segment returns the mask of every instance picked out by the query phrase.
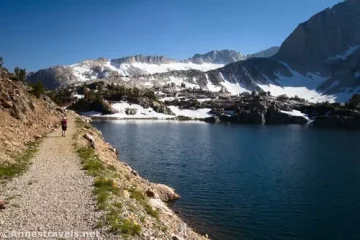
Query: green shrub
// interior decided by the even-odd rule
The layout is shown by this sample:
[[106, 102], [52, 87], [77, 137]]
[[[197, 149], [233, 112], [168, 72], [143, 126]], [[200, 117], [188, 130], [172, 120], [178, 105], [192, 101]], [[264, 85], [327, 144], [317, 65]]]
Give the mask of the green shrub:
[[134, 87], [132, 91], [132, 95], [135, 97], [139, 97], [140, 95], [140, 90], [136, 87]]
[[131, 189], [133, 190], [130, 190], [130, 197], [140, 202], [146, 199], [145, 195], [141, 192], [135, 189]]
[[140, 235], [141, 231], [141, 226], [140, 226], [129, 219], [124, 219], [119, 213], [117, 209], [111, 209], [107, 214], [105, 217], [105, 221], [106, 223], [109, 227], [110, 232], [114, 234], [122, 234], [126, 236], [131, 236]]
[[57, 92], [53, 91], [49, 91], [48, 93], [47, 91], [47, 96], [49, 96], [52, 101], [54, 101], [56, 104], [61, 105], [63, 104], [63, 100], [62, 102], [61, 97], [59, 97], [59, 94]]
[[95, 181], [94, 185], [95, 187], [95, 193], [97, 192], [101, 192], [105, 191], [110, 192], [114, 194], [118, 194], [119, 193], [119, 189], [117, 187], [115, 182], [111, 179], [103, 177], [98, 177]]
[[25, 82], [26, 78], [26, 69], [20, 69], [19, 67], [15, 67], [14, 72], [16, 76], [19, 81]]
[[356, 108], [360, 106], [360, 95], [358, 94], [354, 94], [350, 100], [348, 101], [347, 105], [348, 107], [354, 109], [352, 108]]
[[122, 221], [121, 230], [122, 233], [126, 235], [134, 236], [136, 235], [140, 235], [141, 230], [141, 226], [140, 226], [129, 219], [126, 219]]
[[150, 205], [146, 196], [141, 192], [135, 189], [131, 189], [130, 192], [130, 197], [136, 200], [143, 206], [145, 211], [151, 216], [157, 219], [158, 219], [159, 215], [159, 214], [158, 210], [154, 210], [151, 205]]
[[154, 92], [150, 90], [145, 90], [144, 95], [144, 96], [154, 100], [156, 100], [156, 96]]
[[146, 203], [145, 205], [144, 203], [144, 208], [147, 213], [151, 216], [157, 219], [159, 218], [159, 214], [158, 210], [152, 208], [152, 206], [150, 204]]
[[41, 81], [39, 80], [31, 85], [32, 87], [31, 93], [35, 95], [38, 99], [39, 98], [45, 93], [45, 89]]

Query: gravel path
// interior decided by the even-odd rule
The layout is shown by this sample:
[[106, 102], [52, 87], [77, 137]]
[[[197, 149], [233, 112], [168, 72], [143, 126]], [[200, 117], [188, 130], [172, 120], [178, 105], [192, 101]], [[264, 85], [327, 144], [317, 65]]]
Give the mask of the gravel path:
[[[80, 160], [74, 150], [72, 137], [75, 133], [75, 118], [69, 114], [69, 125], [67, 133], [67, 137], [61, 137], [61, 133], [60, 128], [46, 137], [40, 145], [39, 151], [34, 158], [30, 167], [22, 176], [14, 179], [5, 186], [0, 187], [0, 199], [9, 198], [11, 199], [5, 210], [0, 209], [0, 239], [6, 238], [1, 234], [5, 234], [9, 235], [9, 231], [34, 231], [37, 236], [33, 236], [25, 239], [34, 239], [41, 234], [48, 236], [40, 239], [92, 239], [86, 235], [76, 237], [75, 235], [83, 231], [94, 233], [94, 228], [97, 222], [99, 215], [95, 210], [95, 202], [91, 195], [93, 179], [85, 174], [81, 169]], [[58, 233], [50, 233], [47, 231], [58, 232], [67, 232], [62, 236]], [[22, 239], [24, 238], [8, 237], [8, 239]], [[78, 232], [73, 234], [70, 232]]]

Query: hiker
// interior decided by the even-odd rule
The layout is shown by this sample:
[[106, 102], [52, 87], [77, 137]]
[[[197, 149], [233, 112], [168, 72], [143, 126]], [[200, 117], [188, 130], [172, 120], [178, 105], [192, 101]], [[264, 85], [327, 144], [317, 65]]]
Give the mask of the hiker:
[[67, 120], [65, 116], [64, 116], [61, 122], [62, 132], [62, 136], [65, 137], [66, 136], [65, 132], [66, 134], [67, 126]]

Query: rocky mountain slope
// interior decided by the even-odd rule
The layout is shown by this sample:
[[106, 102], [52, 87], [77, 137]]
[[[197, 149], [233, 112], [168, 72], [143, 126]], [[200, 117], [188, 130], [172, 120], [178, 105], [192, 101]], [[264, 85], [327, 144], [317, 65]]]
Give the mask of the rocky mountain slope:
[[0, 152], [0, 165], [5, 163], [10, 164], [14, 163], [13, 155], [16, 155], [26, 149], [26, 145], [53, 129], [54, 125], [58, 123], [61, 113], [61, 109], [57, 109], [56, 105], [47, 97], [36, 98], [36, 97], [29, 93], [27, 87], [21, 82], [15, 80], [11, 80], [11, 75], [4, 69], [0, 67]]
[[[231, 50], [212, 51], [205, 54], [196, 54], [191, 58], [184, 60], [177, 60], [168, 58], [161, 56], [146, 56], [140, 55], [125, 57], [117, 59], [110, 59], [100, 58], [96, 60], [88, 60], [69, 66], [55, 66], [47, 69], [43, 69], [29, 74], [28, 79], [30, 82], [41, 80], [46, 87], [52, 89], [78, 82], [100, 79], [114, 79], [128, 81], [129, 77], [139, 78], [146, 75], [166, 73], [173, 71], [197, 70], [203, 72], [219, 68], [227, 64], [253, 57], [266, 57], [271, 56], [276, 53], [277, 48], [275, 47], [264, 51], [250, 55], [244, 55], [238, 52]], [[150, 86], [150, 83], [140, 81], [139, 84], [145, 86]]]
[[196, 54], [191, 58], [188, 61], [200, 64], [205, 63], [206, 63], [227, 64], [233, 62], [241, 61], [246, 59], [246, 55], [244, 55], [238, 52], [231, 50], [226, 50], [218, 51], [214, 50], [216, 51], [212, 51], [205, 54]]

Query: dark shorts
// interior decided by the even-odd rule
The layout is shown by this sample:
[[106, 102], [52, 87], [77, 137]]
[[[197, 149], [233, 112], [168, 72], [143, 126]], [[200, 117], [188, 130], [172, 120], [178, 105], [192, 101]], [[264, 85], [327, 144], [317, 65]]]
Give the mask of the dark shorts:
[[62, 126], [62, 130], [65, 131], [67, 130], [67, 126], [63, 125]]

